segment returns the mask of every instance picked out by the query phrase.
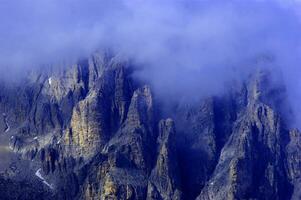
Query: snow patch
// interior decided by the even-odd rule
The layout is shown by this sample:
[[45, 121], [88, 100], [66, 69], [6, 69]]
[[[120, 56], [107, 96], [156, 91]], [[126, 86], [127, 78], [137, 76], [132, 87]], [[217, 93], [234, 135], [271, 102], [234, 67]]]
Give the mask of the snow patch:
[[37, 136], [32, 139], [36, 140], [38, 139], [38, 138]]
[[4, 131], [7, 132], [10, 130], [10, 127], [9, 127]]
[[8, 132], [10, 130], [10, 126], [9, 126], [6, 113], [3, 113], [4, 120], [6, 127], [5, 132]]
[[51, 85], [52, 83], [52, 78], [51, 76], [48, 80], [48, 84]]
[[60, 138], [57, 142], [57, 144], [60, 144], [61, 140]]
[[41, 168], [39, 168], [36, 172], [35, 174], [38, 178], [42, 180], [42, 182], [46, 185], [51, 189], [53, 189], [53, 188], [52, 184], [50, 184], [45, 180], [41, 174]]

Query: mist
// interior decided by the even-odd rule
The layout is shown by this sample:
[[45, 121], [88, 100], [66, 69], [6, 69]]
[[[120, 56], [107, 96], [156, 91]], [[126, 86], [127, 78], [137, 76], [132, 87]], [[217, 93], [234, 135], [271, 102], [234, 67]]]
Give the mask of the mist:
[[258, 58], [267, 56], [273, 58], [272, 65], [276, 71], [281, 71], [287, 89], [289, 101], [296, 116], [297, 122], [301, 122], [301, 107], [298, 103], [301, 99], [300, 61], [301, 49], [301, 4], [297, 1], [274, 1], [270, 0], [262, 1], [200, 1], [194, 0], [178, 1], [166, 0], [160, 1], [140, 0], [122, 0], [118, 1], [88, 0], [84, 1], [76, 0], [49, 0], [41, 1], [29, 0], [19, 1], [3, 0], [0, 4], [0, 72], [4, 74], [10, 72], [16, 74], [28, 69], [46, 66], [46, 64], [64, 61], [72, 62], [88, 56], [95, 51], [101, 49], [108, 49], [121, 57], [130, 58], [138, 69], [134, 76], [150, 83], [158, 95], [178, 99], [196, 99], [202, 96], [220, 94], [225, 88], [225, 82], [242, 79], [250, 73]]

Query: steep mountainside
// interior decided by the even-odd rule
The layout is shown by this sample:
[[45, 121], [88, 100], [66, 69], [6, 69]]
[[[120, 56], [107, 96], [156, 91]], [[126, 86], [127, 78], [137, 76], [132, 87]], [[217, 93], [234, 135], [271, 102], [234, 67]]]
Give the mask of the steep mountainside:
[[285, 100], [285, 87], [272, 83], [272, 74], [264, 70], [257, 69], [242, 83], [235, 82], [223, 95], [204, 98], [192, 103], [168, 105], [169, 109], [163, 109], [160, 100], [155, 97], [150, 86], [136, 80], [132, 74], [134, 69], [129, 62], [108, 54], [96, 53], [89, 58], [68, 67], [51, 67], [30, 72], [25, 80], [17, 83], [1, 82], [0, 99], [0, 143], [0, 197], [7, 199], [85, 199], [89, 200], [100, 199], [132, 199], [165, 200], [196, 199], [202, 200], [245, 199], [272, 199], [276, 200], [301, 199], [301, 133], [297, 130], [290, 130], [287, 118], [290, 112]]

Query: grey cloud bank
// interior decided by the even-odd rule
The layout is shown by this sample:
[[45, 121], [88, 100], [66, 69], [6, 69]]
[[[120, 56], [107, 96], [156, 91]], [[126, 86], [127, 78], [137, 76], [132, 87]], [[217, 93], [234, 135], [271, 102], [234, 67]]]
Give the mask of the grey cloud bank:
[[191, 0], [185, 1], [173, 1], [169, 0], [157, 1], [122, 0], [118, 1], [90, 0], [85, 1], [75, 0], [67, 0], [63, 1], [55, 0], [36, 1], [32, 0], [16, 1], [2, 0], [0, 4], [0, 70], [5, 72], [9, 69], [16, 73], [32, 67], [64, 60], [73, 61], [86, 56], [98, 49], [109, 49], [116, 53], [132, 59], [136, 65], [141, 67], [136, 74], [139, 78], [149, 81], [159, 94], [173, 97], [190, 99], [220, 93], [224, 88], [224, 83], [233, 79], [242, 79], [253, 66], [253, 61], [262, 56], [272, 56], [275, 60], [273, 64], [282, 72], [285, 81], [292, 106], [296, 114], [301, 113], [301, 107], [298, 102], [301, 98], [300, 64], [301, 46], [300, 3], [296, 1], [204, 1]]

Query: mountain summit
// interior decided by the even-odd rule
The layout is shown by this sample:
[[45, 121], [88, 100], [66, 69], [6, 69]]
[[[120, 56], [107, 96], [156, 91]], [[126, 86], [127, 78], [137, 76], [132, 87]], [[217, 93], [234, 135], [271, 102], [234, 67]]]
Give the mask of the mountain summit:
[[202, 98], [195, 102], [179, 103], [173, 100], [168, 106], [157, 97], [150, 86], [134, 78], [131, 64], [108, 54], [97, 53], [67, 68], [53, 68], [46, 70], [37, 70], [30, 73], [25, 80], [17, 83], [1, 82], [0, 101], [0, 131], [0, 153], [1, 157], [0, 170], [0, 198], [5, 199], [58, 199], [62, 200], [81, 199], [125, 199], [170, 200], [193, 199], [203, 200], [270, 199], [280, 200], [289, 199], [297, 200], [301, 198], [300, 188], [301, 184], [301, 133], [296, 129], [291, 129], [287, 117], [291, 112], [284, 99], [286, 91], [282, 85], [272, 84], [272, 73], [266, 70], [257, 69], [244, 81], [232, 84], [222, 95]]

